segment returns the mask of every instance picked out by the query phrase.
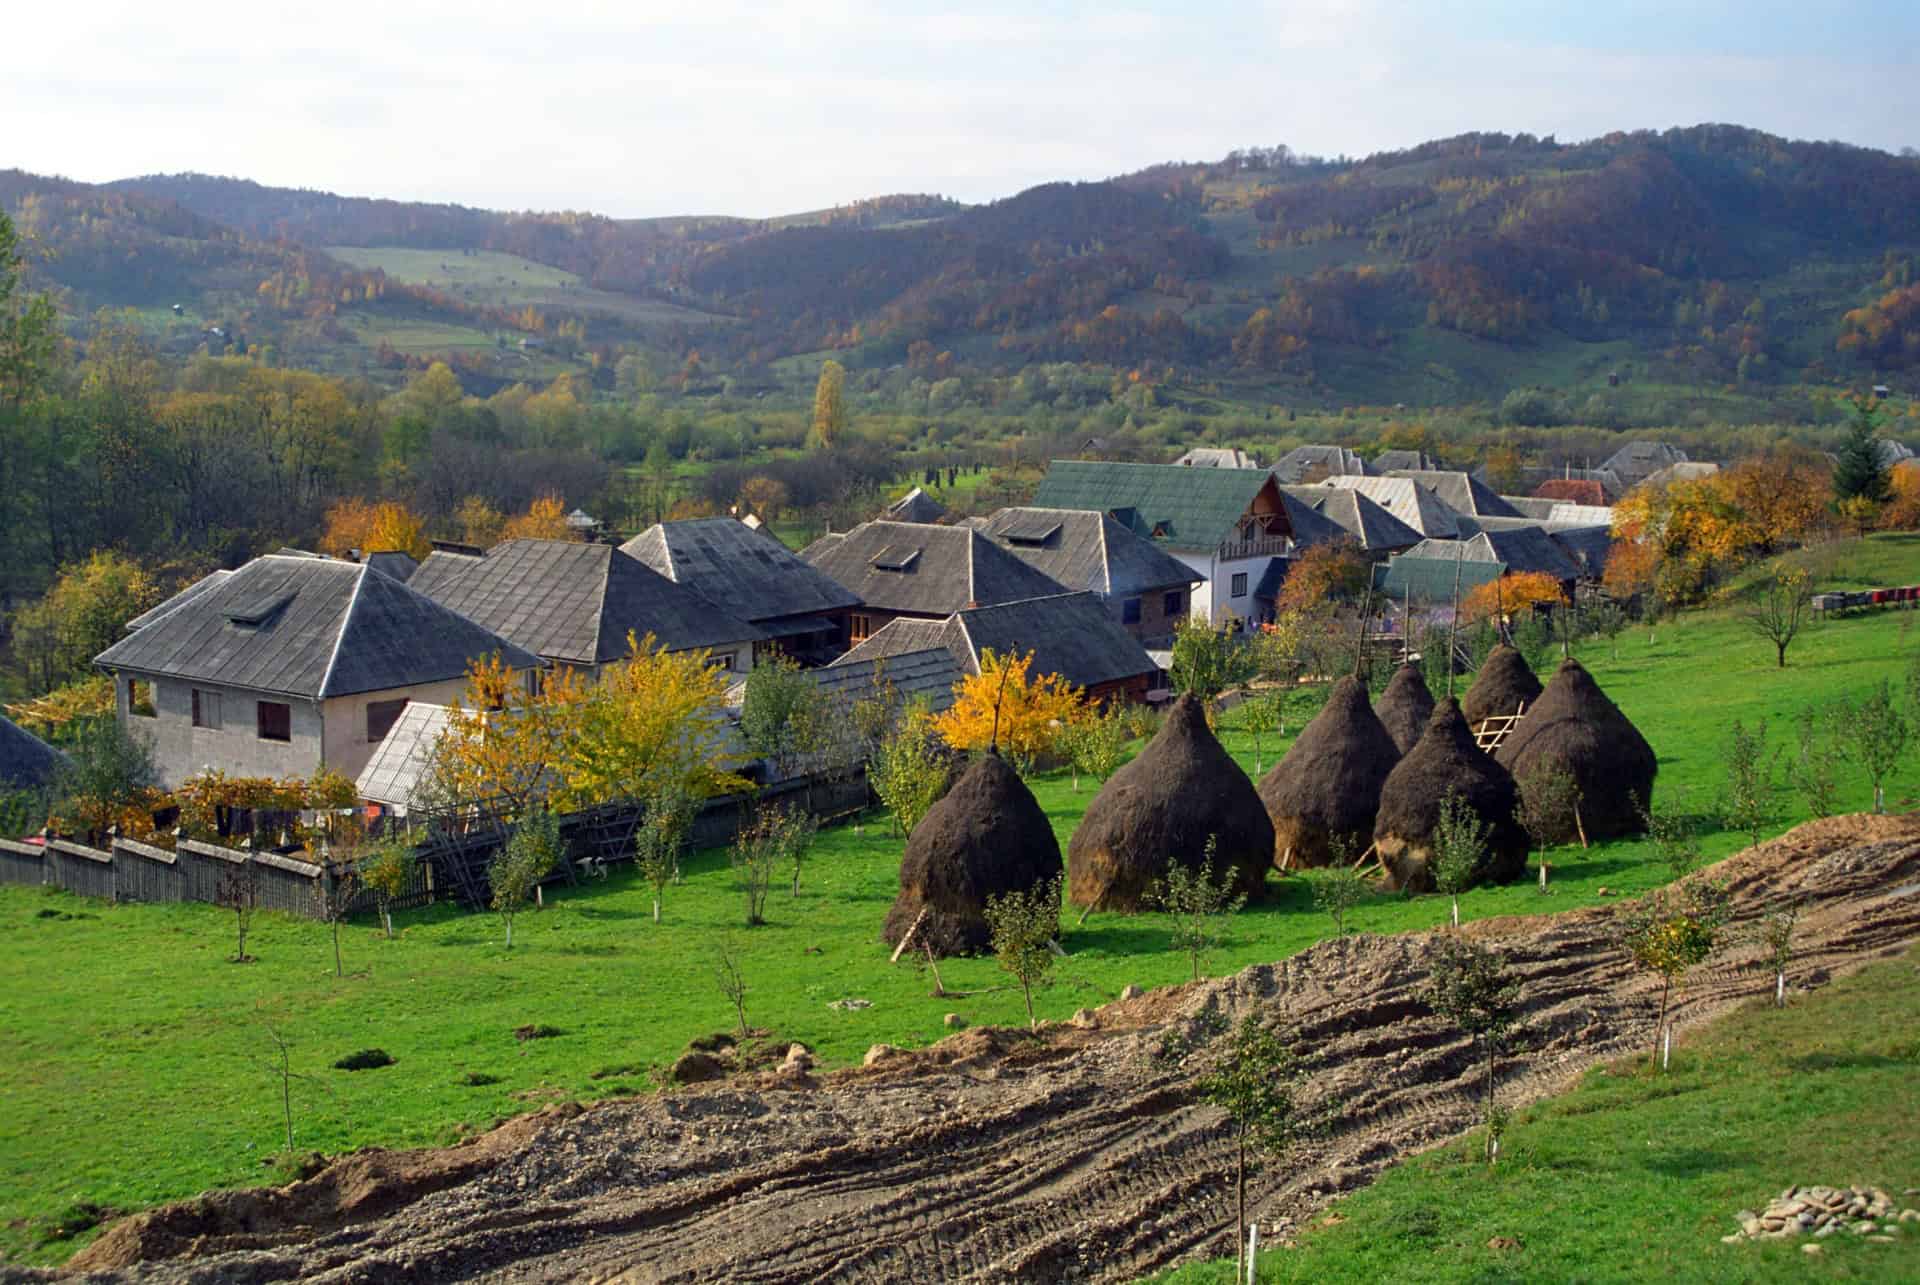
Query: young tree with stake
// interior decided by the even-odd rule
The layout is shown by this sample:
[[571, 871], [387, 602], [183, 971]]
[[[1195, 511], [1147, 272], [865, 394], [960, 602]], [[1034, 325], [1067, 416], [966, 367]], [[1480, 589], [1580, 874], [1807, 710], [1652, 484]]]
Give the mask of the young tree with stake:
[[411, 891], [416, 871], [416, 859], [412, 848], [397, 838], [389, 838], [376, 844], [368, 855], [362, 858], [359, 867], [359, 879], [374, 894], [386, 938], [391, 939], [394, 935], [391, 912], [393, 902]]
[[1517, 781], [1519, 800], [1516, 816], [1539, 850], [1539, 886], [1543, 892], [1547, 889], [1549, 870], [1548, 851], [1554, 845], [1563, 843], [1581, 834], [1579, 811], [1581, 796], [1578, 784], [1561, 761], [1543, 759], [1533, 764]]
[[1020, 983], [1031, 1030], [1038, 1030], [1032, 995], [1036, 986], [1044, 985], [1054, 963], [1053, 943], [1059, 938], [1061, 880], [1057, 878], [1027, 890], [988, 898], [983, 911], [991, 932], [991, 946], [1000, 967]]
[[1798, 905], [1790, 903], [1768, 913], [1763, 920], [1759, 930], [1760, 941], [1766, 953], [1766, 959], [1775, 976], [1775, 1006], [1785, 1008], [1786, 974], [1792, 958], [1794, 930], [1798, 914]]
[[1748, 834], [1752, 845], [1759, 845], [1775, 816], [1776, 787], [1772, 771], [1773, 760], [1766, 753], [1767, 723], [1759, 718], [1750, 729], [1737, 720], [1733, 723], [1723, 754], [1727, 774], [1722, 803], [1723, 818], [1727, 827]]
[[1859, 702], [1839, 701], [1834, 715], [1844, 753], [1868, 776], [1873, 792], [1873, 809], [1876, 814], [1884, 812], [1884, 786], [1904, 755], [1909, 738], [1910, 726], [1894, 696], [1891, 684], [1884, 680]]
[[660, 922], [665, 889], [678, 874], [680, 852], [692, 823], [697, 804], [689, 794], [670, 786], [647, 800], [644, 814], [635, 832], [635, 862], [639, 873], [652, 887], [652, 917], [656, 924]]
[[1666, 1021], [1675, 990], [1683, 986], [1687, 972], [1710, 957], [1718, 947], [1728, 913], [1726, 893], [1715, 886], [1696, 880], [1677, 894], [1667, 889], [1653, 893], [1626, 917], [1621, 941], [1631, 960], [1639, 968], [1657, 974], [1663, 983], [1650, 1064], [1657, 1057], [1663, 1070], [1668, 1063], [1671, 1033]]
[[1240, 706], [1241, 726], [1252, 738], [1255, 761], [1254, 773], [1257, 777], [1263, 770], [1261, 736], [1278, 732], [1281, 724], [1278, 692], [1253, 694]]
[[561, 851], [557, 819], [546, 809], [536, 809], [523, 818], [500, 853], [488, 867], [488, 877], [492, 892], [492, 907], [504, 923], [506, 949], [512, 949], [514, 918], [534, 897], [535, 889], [557, 863]]
[[1495, 1090], [1497, 1056], [1509, 1048], [1518, 1016], [1518, 983], [1507, 975], [1505, 958], [1461, 937], [1447, 936], [1438, 941], [1427, 998], [1435, 1012], [1450, 1021], [1471, 1039], [1482, 1043], [1488, 1056], [1484, 1110], [1488, 1130], [1487, 1157], [1489, 1165], [1497, 1161], [1500, 1135], [1504, 1131], [1505, 1113], [1498, 1106]]
[[253, 915], [258, 906], [259, 888], [258, 866], [249, 857], [231, 865], [220, 881], [216, 893], [216, 904], [234, 912], [236, 916], [237, 948], [231, 962], [242, 964], [255, 962], [255, 958], [246, 952], [245, 946]]
[[1456, 791], [1449, 791], [1440, 804], [1439, 815], [1431, 840], [1433, 851], [1431, 871], [1437, 891], [1451, 898], [1451, 925], [1457, 929], [1460, 923], [1459, 896], [1477, 883], [1487, 857], [1487, 841], [1492, 827], [1481, 819], [1470, 803]]
[[350, 858], [337, 859], [329, 852], [323, 855], [322, 874], [313, 887], [317, 905], [324, 921], [329, 925], [337, 978], [344, 976], [340, 934], [351, 904], [360, 888], [357, 864]]
[[1216, 840], [1211, 834], [1207, 839], [1203, 864], [1195, 870], [1175, 861], [1166, 876], [1150, 891], [1148, 899], [1174, 918], [1173, 949], [1189, 954], [1193, 980], [1199, 980], [1207, 954], [1223, 942], [1226, 920], [1246, 905], [1246, 893], [1235, 893], [1233, 871], [1225, 870], [1214, 880]]
[[1291, 1048], [1276, 1034], [1261, 1026], [1251, 1013], [1237, 1026], [1220, 1061], [1195, 1085], [1201, 1099], [1224, 1110], [1233, 1127], [1236, 1146], [1235, 1183], [1236, 1281], [1246, 1279], [1246, 1213], [1245, 1190], [1249, 1148], [1283, 1157], [1299, 1132], [1293, 1091], [1299, 1074]]
[[738, 942], [728, 933], [719, 939], [714, 949], [713, 963], [717, 985], [736, 1013], [738, 1038], [743, 1041], [748, 1037], [749, 1031], [744, 1006], [744, 999], [748, 989], [744, 976], [742, 955]]

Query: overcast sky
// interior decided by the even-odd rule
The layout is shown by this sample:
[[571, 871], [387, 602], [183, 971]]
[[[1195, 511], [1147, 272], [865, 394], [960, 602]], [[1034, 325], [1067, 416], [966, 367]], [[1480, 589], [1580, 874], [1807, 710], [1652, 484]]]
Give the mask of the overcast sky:
[[587, 209], [618, 216], [706, 213], [771, 216], [889, 192], [936, 192], [978, 202], [1058, 178], [1099, 178], [1169, 159], [1213, 159], [1238, 146], [1284, 142], [1300, 152], [1359, 155], [1475, 129], [1586, 138], [1613, 130], [1729, 121], [1783, 134], [1893, 148], [1920, 144], [1920, 8], [1910, 0], [1813, 0], [1795, 4], [1621, 0], [1598, 3], [1190, 0], [1185, 4], [994, 2], [946, 7], [901, 0], [819, 0], [781, 5], [737, 1], [341, 0], [247, 4], [198, 0], [23, 0], [0, 20], [10, 50], [0, 88], [0, 165], [95, 181], [184, 169], [347, 193], [517, 209]]

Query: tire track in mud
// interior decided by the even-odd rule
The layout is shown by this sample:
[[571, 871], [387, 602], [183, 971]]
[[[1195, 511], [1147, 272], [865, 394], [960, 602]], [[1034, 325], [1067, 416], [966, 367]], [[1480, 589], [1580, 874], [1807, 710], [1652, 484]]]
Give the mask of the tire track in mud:
[[[739, 1087], [555, 1113], [492, 1163], [368, 1220], [301, 1205], [299, 1184], [223, 1220], [215, 1196], [134, 1216], [74, 1260], [114, 1278], [158, 1281], [403, 1280], [678, 1282], [1127, 1280], [1202, 1251], [1227, 1252], [1234, 1146], [1217, 1113], [1192, 1101], [1196, 1063], [1171, 1070], [1153, 1057], [1161, 1039], [1255, 1012], [1294, 1035], [1305, 1052], [1304, 1107], [1338, 1107], [1334, 1127], [1249, 1180], [1249, 1208], [1267, 1224], [1292, 1225], [1393, 1162], [1475, 1125], [1482, 1063], [1419, 999], [1434, 938], [1421, 934], [1332, 940], [1287, 960], [1106, 1007], [1095, 1030], [1051, 1028], [1059, 1056], [1035, 1057], [1006, 1033], [967, 1032], [924, 1052], [829, 1076], [825, 1087]], [[1728, 887], [1737, 932], [1787, 898], [1801, 903], [1794, 975], [1818, 981], [1920, 941], [1920, 819], [1851, 817], [1813, 823], [1705, 871]], [[1589, 1065], [1649, 1044], [1658, 994], [1652, 978], [1636, 973], [1617, 946], [1617, 906], [1468, 925], [1508, 956], [1538, 1047], [1504, 1066], [1500, 1093], [1512, 1105], [1562, 1090]], [[1679, 1026], [1697, 1025], [1773, 985], [1745, 946], [1696, 971], [1674, 1009]]]

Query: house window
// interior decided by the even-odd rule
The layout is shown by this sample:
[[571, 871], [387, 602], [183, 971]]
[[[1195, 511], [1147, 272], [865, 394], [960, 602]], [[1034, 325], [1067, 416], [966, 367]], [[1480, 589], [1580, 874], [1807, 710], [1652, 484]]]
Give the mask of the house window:
[[851, 614], [850, 619], [850, 642], [856, 644], [870, 637], [872, 632], [871, 616], [860, 614]]
[[221, 697], [218, 692], [206, 691], [196, 688], [191, 691], [192, 705], [192, 725], [197, 728], [217, 729], [222, 728]]
[[1184, 609], [1184, 593], [1180, 591], [1173, 591], [1165, 594], [1163, 606], [1165, 615], [1170, 618], [1179, 616]]
[[1248, 587], [1248, 573], [1233, 573], [1231, 580], [1231, 598], [1242, 598], [1247, 595]]
[[256, 705], [256, 715], [257, 735], [259, 739], [280, 742], [291, 742], [291, 714], [290, 705], [280, 702], [258, 701]]
[[128, 710], [131, 715], [142, 717], [156, 717], [157, 712], [154, 702], [154, 688], [152, 682], [130, 678], [127, 683]]
[[1123, 600], [1122, 606], [1122, 624], [1136, 624], [1140, 622], [1142, 615], [1142, 599], [1137, 596]]
[[710, 652], [707, 662], [710, 668], [721, 671], [732, 672], [735, 668], [735, 653], [729, 652]]
[[366, 735], [368, 744], [377, 744], [383, 740], [398, 720], [407, 703], [406, 699], [370, 702], [366, 708]]

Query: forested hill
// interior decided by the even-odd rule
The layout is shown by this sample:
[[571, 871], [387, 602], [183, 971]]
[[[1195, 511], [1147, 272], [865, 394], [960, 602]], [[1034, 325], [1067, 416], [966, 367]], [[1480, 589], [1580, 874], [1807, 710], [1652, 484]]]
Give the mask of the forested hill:
[[[566, 289], [653, 301], [676, 327], [646, 335], [650, 345], [699, 350], [710, 368], [757, 366], [784, 355], [836, 347], [850, 365], [946, 360], [943, 369], [1010, 368], [1035, 359], [1084, 361], [1245, 386], [1294, 399], [1465, 401], [1523, 384], [1570, 385], [1619, 367], [1690, 382], [1766, 384], [1883, 378], [1920, 364], [1920, 160], [1837, 144], [1796, 142], [1730, 126], [1703, 126], [1564, 144], [1528, 136], [1469, 135], [1355, 161], [1301, 160], [1280, 149], [1235, 153], [1214, 164], [1171, 164], [1097, 184], [1049, 184], [987, 206], [963, 207], [938, 197], [889, 197], [785, 220], [710, 218], [618, 220], [582, 213], [520, 214], [336, 196], [191, 175], [126, 180], [94, 193], [209, 221], [169, 236], [188, 260], [197, 236], [372, 260], [387, 249], [505, 255], [570, 276]], [[112, 302], [103, 260], [84, 281], [88, 303]], [[589, 342], [626, 333], [588, 322]], [[63, 260], [50, 275], [79, 290]]]

